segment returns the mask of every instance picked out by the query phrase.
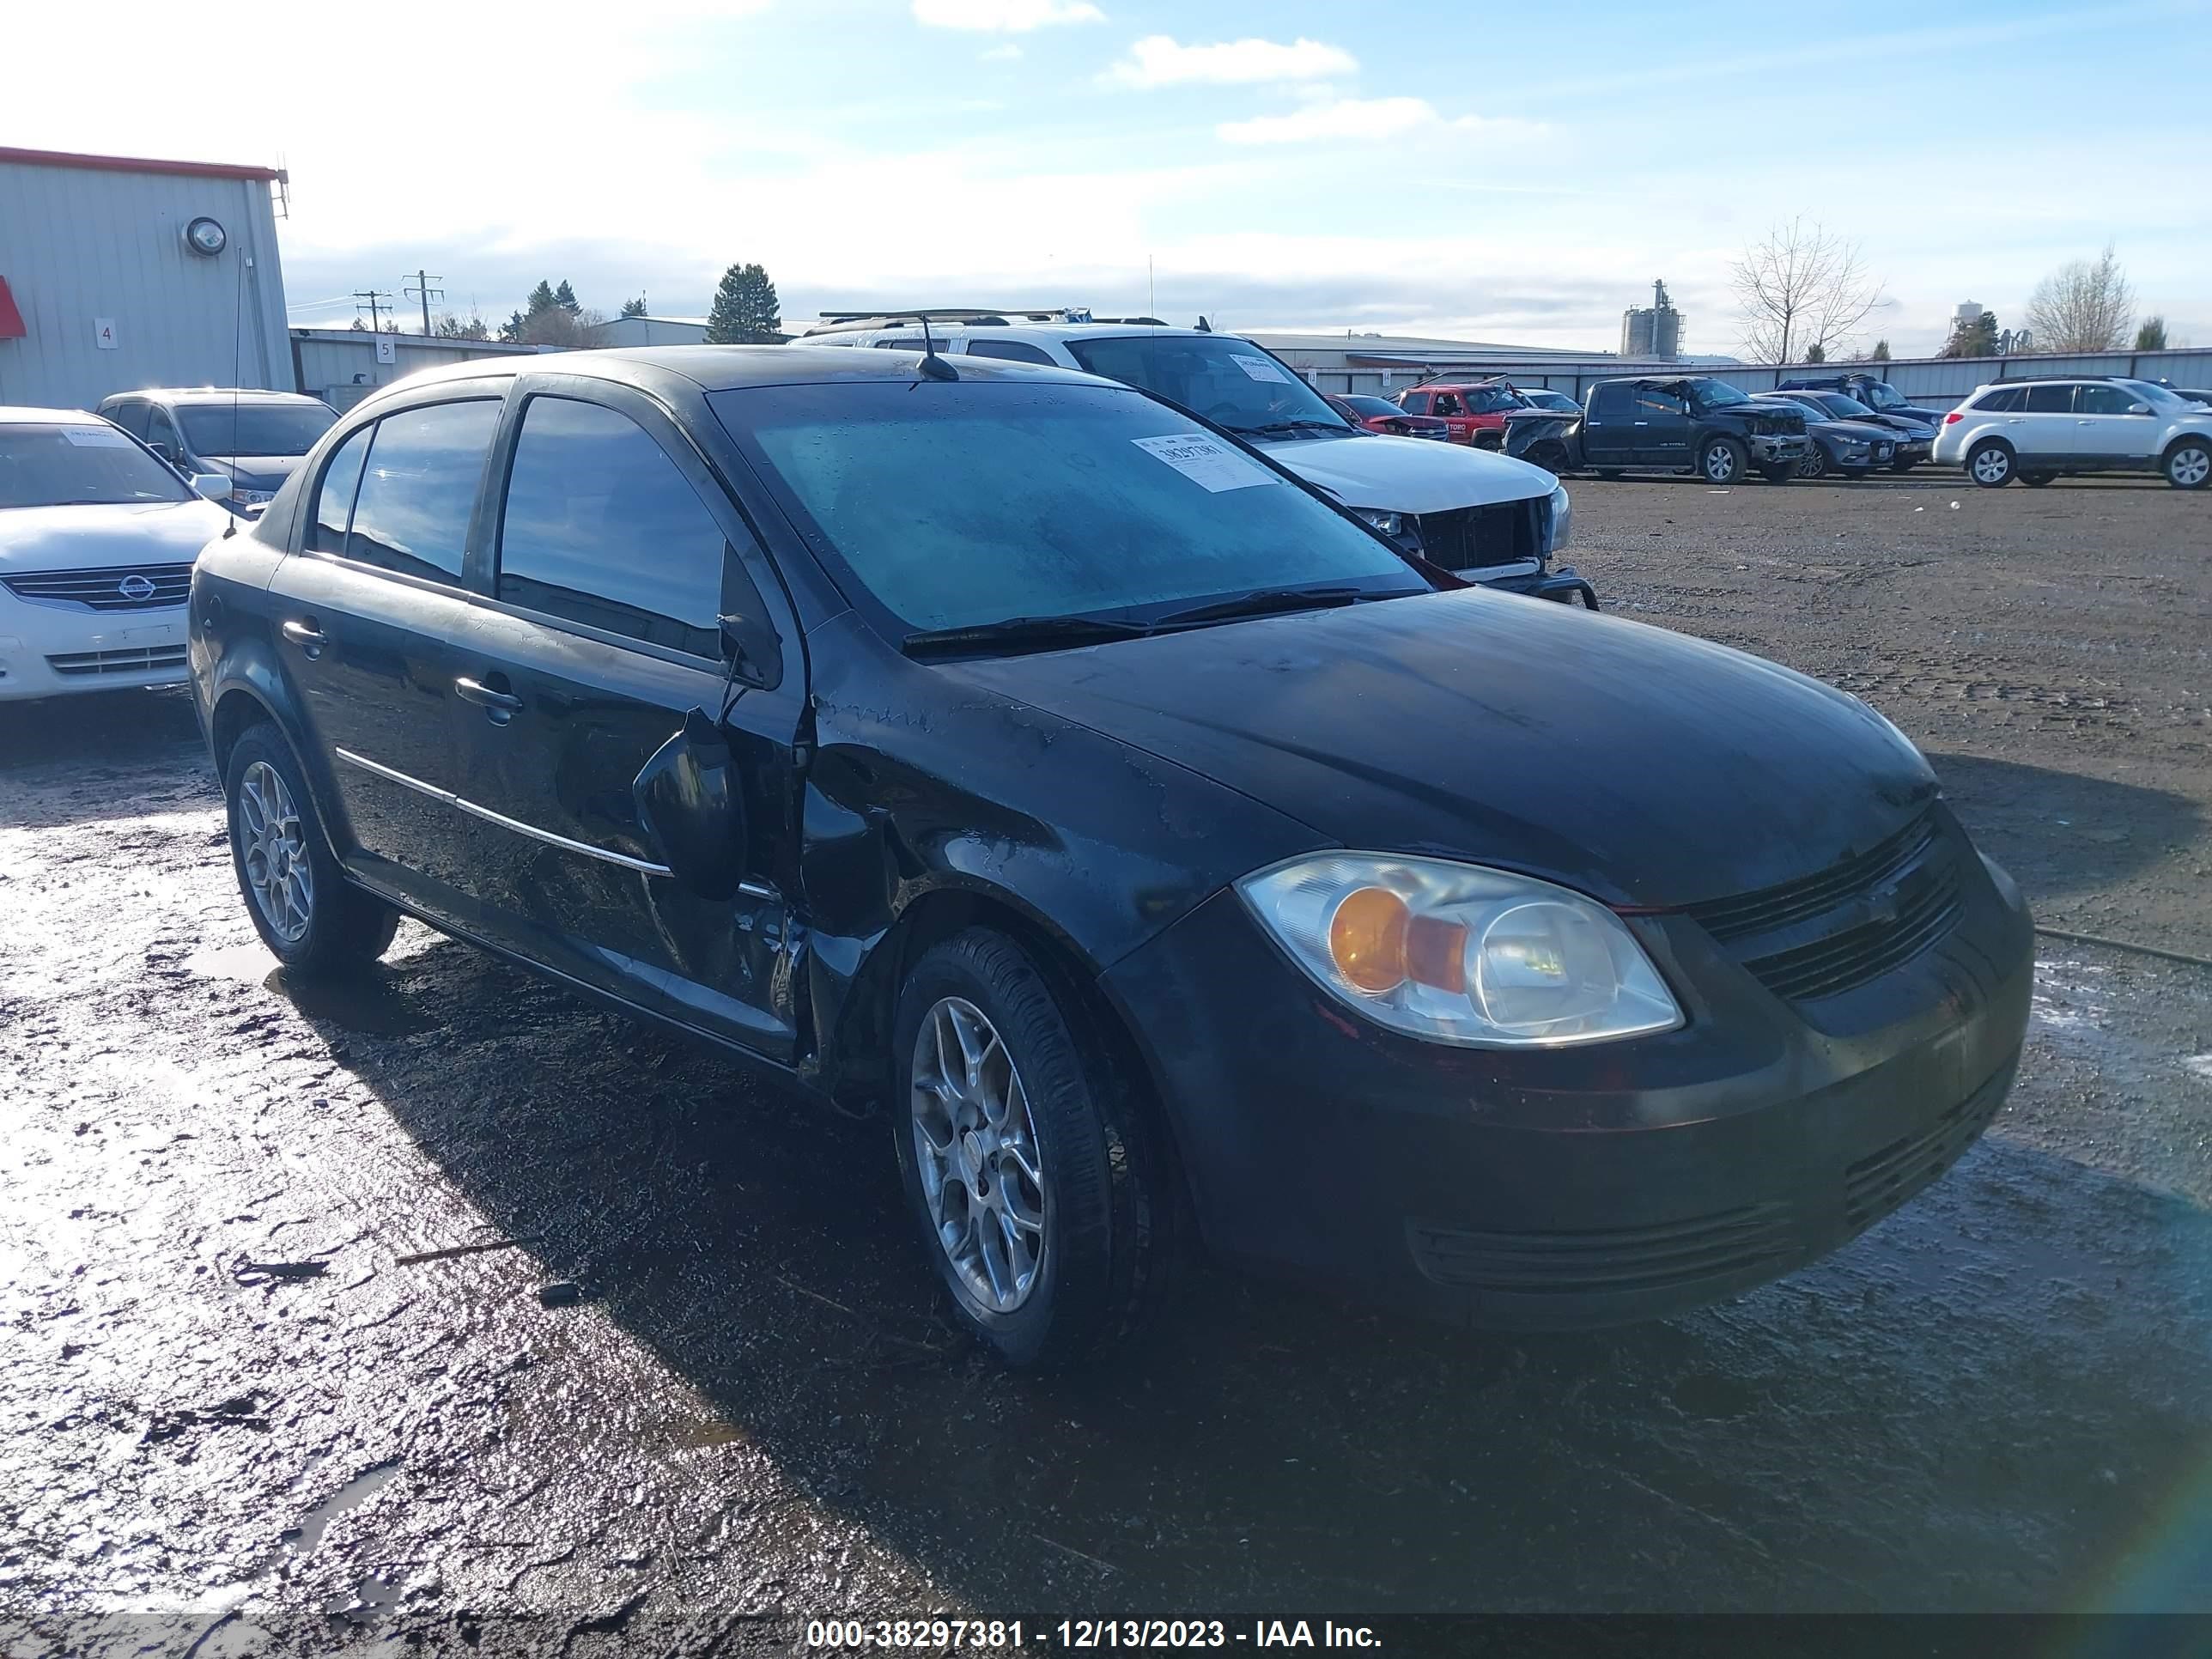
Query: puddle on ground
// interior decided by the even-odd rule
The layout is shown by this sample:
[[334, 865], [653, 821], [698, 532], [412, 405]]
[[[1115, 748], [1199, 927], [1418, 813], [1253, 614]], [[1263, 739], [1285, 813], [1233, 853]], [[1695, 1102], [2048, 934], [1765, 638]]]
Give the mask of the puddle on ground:
[[367, 1500], [398, 1476], [401, 1465], [396, 1461], [378, 1465], [353, 1478], [326, 1499], [309, 1510], [295, 1526], [287, 1528], [283, 1535], [283, 1545], [295, 1555], [305, 1555], [313, 1551], [331, 1521]]
[[266, 949], [257, 943], [195, 951], [184, 961], [185, 970], [204, 977], [228, 979], [255, 984], [292, 1003], [304, 1016], [357, 1035], [392, 1037], [410, 1036], [428, 1029], [430, 1024], [384, 973], [374, 970], [328, 981], [295, 982], [282, 966], [274, 965]]

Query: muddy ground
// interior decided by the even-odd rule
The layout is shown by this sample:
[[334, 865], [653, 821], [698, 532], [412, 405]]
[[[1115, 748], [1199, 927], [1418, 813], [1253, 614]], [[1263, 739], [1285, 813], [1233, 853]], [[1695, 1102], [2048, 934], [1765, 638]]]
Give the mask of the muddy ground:
[[[0, 1652], [237, 1654], [407, 1643], [428, 1651], [788, 1651], [816, 1616], [1370, 1613], [1395, 1610], [2212, 1608], [2212, 969], [2046, 939], [2037, 1018], [2018, 1087], [1990, 1136], [1939, 1186], [1826, 1263], [1723, 1308], [1648, 1328], [1555, 1340], [1474, 1338], [1380, 1321], [1200, 1268], [1150, 1348], [1079, 1379], [1040, 1383], [998, 1374], [945, 1328], [898, 1204], [883, 1130], [839, 1120], [410, 924], [382, 975], [345, 994], [293, 992], [255, 943], [229, 874], [216, 791], [183, 702], [166, 696], [0, 712]], [[1713, 492], [1689, 481], [1577, 484], [1581, 566], [1625, 613], [1763, 652], [1865, 695], [1928, 750], [1969, 825], [2054, 925], [2212, 957], [2212, 501], [2131, 483], [1977, 492], [1948, 479]], [[416, 1262], [416, 1254], [497, 1241], [512, 1247]], [[580, 1287], [575, 1305], [540, 1304], [554, 1281]], [[240, 1264], [326, 1263], [307, 1279]]]

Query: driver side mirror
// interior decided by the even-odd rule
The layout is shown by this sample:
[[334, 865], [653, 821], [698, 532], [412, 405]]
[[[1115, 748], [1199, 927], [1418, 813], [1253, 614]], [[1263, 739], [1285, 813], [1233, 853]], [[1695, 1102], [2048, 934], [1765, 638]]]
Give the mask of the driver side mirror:
[[737, 683], [758, 690], [774, 690], [781, 681], [781, 640], [764, 619], [749, 612], [722, 613], [718, 619], [722, 654]]
[[191, 485], [195, 494], [202, 499], [212, 501], [228, 501], [233, 494], [233, 479], [222, 474], [197, 474], [191, 478]]
[[742, 783], [725, 733], [704, 710], [695, 707], [686, 714], [684, 727], [657, 751], [633, 782], [633, 796], [641, 822], [656, 842], [674, 878], [690, 891], [714, 902], [727, 901], [739, 892], [750, 856], [749, 823]]
[[2130, 415], [2148, 415], [2153, 412], [2149, 405], [2139, 402], [2130, 405], [2127, 412]]

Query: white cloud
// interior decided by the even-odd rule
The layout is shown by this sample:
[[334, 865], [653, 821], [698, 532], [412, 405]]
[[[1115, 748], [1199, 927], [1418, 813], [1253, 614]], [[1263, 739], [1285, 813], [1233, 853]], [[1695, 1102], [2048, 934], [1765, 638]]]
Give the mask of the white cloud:
[[1217, 136], [1227, 143], [1248, 145], [1290, 143], [1322, 140], [1382, 140], [1424, 129], [1440, 128], [1503, 140], [1520, 140], [1540, 136], [1547, 131], [1542, 124], [1510, 118], [1462, 117], [1447, 122], [1425, 99], [1401, 96], [1365, 100], [1345, 99], [1309, 104], [1293, 112], [1224, 123], [1217, 127]]
[[1023, 57], [1023, 49], [1018, 45], [1007, 43], [985, 50], [979, 54], [979, 62], [1004, 62], [1018, 60]]
[[1104, 21], [1104, 14], [1088, 0], [913, 0], [913, 15], [922, 25], [961, 30], [1025, 33], [1046, 26]]
[[1105, 84], [1144, 88], [1183, 84], [1250, 84], [1314, 80], [1330, 76], [1355, 74], [1358, 65], [1344, 49], [1302, 37], [1288, 44], [1253, 38], [1208, 45], [1184, 45], [1166, 35], [1156, 35], [1139, 40], [1132, 46], [1128, 58], [1113, 65], [1100, 78]]

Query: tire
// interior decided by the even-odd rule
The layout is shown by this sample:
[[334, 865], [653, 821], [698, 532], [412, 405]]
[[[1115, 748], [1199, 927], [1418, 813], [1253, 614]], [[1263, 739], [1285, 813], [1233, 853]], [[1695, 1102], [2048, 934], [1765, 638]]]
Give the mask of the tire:
[[1831, 468], [1825, 449], [1816, 441], [1808, 441], [1806, 455], [1796, 464], [1796, 474], [1798, 477], [1808, 480], [1817, 480], [1826, 477]]
[[1000, 933], [975, 927], [931, 949], [913, 966], [901, 991], [894, 1026], [896, 1091], [890, 1116], [902, 1184], [929, 1257], [962, 1324], [1012, 1367], [1051, 1370], [1075, 1363], [1125, 1340], [1158, 1304], [1174, 1255], [1174, 1187], [1159, 1144], [1133, 1091], [1080, 1008], [1061, 996], [1023, 947]]
[[1709, 441], [1700, 452], [1698, 459], [1698, 471], [1706, 483], [1716, 485], [1727, 485], [1740, 481], [1746, 469], [1747, 455], [1743, 446], [1733, 438], [1717, 438]]
[[2054, 472], [2044, 471], [2024, 471], [2019, 475], [2022, 483], [2031, 488], [2044, 488], [2053, 483], [2058, 475]]
[[1619, 480], [1623, 475], [1622, 470], [1616, 468], [1598, 468], [1594, 470], [1595, 477], [1601, 480], [1611, 482]]
[[2201, 439], [2186, 438], [2171, 447], [2162, 459], [2161, 470], [2171, 487], [2191, 490], [2202, 489], [2212, 479], [2212, 445]]
[[1569, 471], [1570, 459], [1565, 445], [1554, 441], [1537, 445], [1523, 458], [1532, 464], [1559, 475]]
[[2016, 458], [2009, 447], [2001, 441], [1985, 441], [1976, 446], [1966, 459], [1965, 470], [1968, 477], [1980, 487], [2000, 488], [2011, 482], [2016, 469]]
[[234, 874], [255, 929], [289, 974], [303, 980], [338, 976], [359, 970], [380, 957], [392, 941], [399, 917], [396, 910], [347, 881], [333, 857], [313, 799], [289, 744], [275, 726], [264, 722], [247, 729], [232, 749], [223, 782]]

